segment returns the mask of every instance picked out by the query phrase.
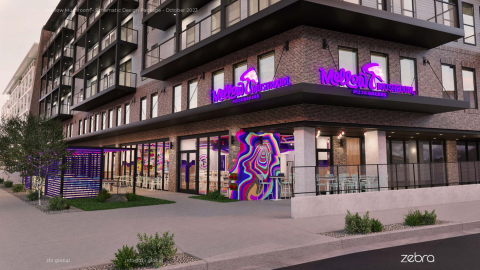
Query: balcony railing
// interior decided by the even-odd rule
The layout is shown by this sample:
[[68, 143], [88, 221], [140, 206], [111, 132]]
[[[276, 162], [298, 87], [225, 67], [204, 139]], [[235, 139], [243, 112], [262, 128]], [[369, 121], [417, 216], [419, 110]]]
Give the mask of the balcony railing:
[[57, 36], [60, 31], [63, 27], [73, 30], [74, 30], [75, 24], [72, 20], [70, 20], [66, 19], [63, 23], [56, 31], [51, 34], [50, 38], [46, 44], [44, 45], [43, 50], [44, 51], [51, 45]]
[[79, 7], [86, 1], [84, 0], [78, 0], [77, 3], [77, 7]]
[[58, 113], [56, 104], [55, 106], [52, 106], [51, 113], [52, 116], [59, 114]]
[[61, 50], [60, 50], [56, 53], [55, 57], [55, 61], [58, 60], [61, 55]]
[[113, 72], [109, 74], [108, 75], [108, 76], [103, 77], [100, 81], [100, 87], [99, 92], [106, 90], [106, 89], [115, 85], [115, 73]]
[[95, 44], [87, 53], [87, 57], [86, 60], [87, 62], [94, 58], [97, 54], [98, 56], [99, 50], [99, 43]]
[[102, 8], [105, 9], [113, 2], [115, 1], [113, 0], [104, 0], [102, 4]]
[[61, 77], [56, 77], [53, 82], [53, 89], [57, 88], [59, 86], [60, 78]]
[[88, 22], [90, 26], [100, 15], [101, 11], [101, 9], [99, 8], [97, 8], [89, 17]]
[[122, 71], [120, 71], [119, 76], [119, 85], [128, 87], [132, 87], [135, 88], [136, 86], [136, 81], [137, 75], [134, 73]]
[[84, 90], [82, 89], [74, 95], [74, 100], [75, 104], [77, 104], [83, 101], [84, 99], [84, 92], [83, 94]]
[[72, 111], [70, 109], [70, 105], [67, 103], [62, 103], [60, 107], [60, 114], [69, 115], [73, 114], [72, 113]]
[[102, 51], [111, 44], [116, 41], [116, 28], [112, 30], [102, 39], [101, 44], [101, 49]]
[[87, 20], [85, 20], [77, 29], [76, 37], [79, 38], [85, 31], [87, 27]]
[[73, 47], [70, 47], [68, 46], [64, 48], [64, 57], [68, 57], [73, 58]]
[[97, 81], [93, 81], [86, 89], [85, 94], [85, 98], [88, 98], [95, 95], [96, 93], [97, 95]]
[[[394, 164], [352, 165], [324, 166], [313, 166], [293, 167], [288, 176], [295, 183], [295, 175], [302, 175], [303, 179], [297, 181], [315, 181], [317, 195], [339, 194], [408, 189], [423, 188], [470, 184], [480, 184], [480, 161], [469, 161], [467, 162], [453, 162]], [[300, 195], [303, 192], [293, 192]]]
[[75, 71], [77, 71], [82, 68], [85, 64], [85, 55], [81, 57], [75, 64]]
[[221, 31], [220, 30], [221, 12], [217, 11], [191, 26], [187, 26], [187, 29], [181, 32], [181, 51], [211, 36]]
[[64, 75], [62, 77], [62, 85], [71, 86], [72, 84], [72, 78], [70, 76]]
[[124, 41], [135, 44], [138, 44], [138, 32], [137, 30], [125, 27], [121, 27], [120, 32], [121, 30], [121, 40]]
[[149, 0], [146, 4], [146, 13], [149, 14], [153, 12], [156, 12], [158, 7], [162, 4], [168, 0]]
[[54, 59], [52, 58], [50, 58], [48, 62], [48, 68], [49, 68], [53, 65]]
[[159, 45], [155, 46], [145, 54], [145, 68], [148, 68], [171, 56], [173, 56], [175, 52], [175, 37], [171, 37]]

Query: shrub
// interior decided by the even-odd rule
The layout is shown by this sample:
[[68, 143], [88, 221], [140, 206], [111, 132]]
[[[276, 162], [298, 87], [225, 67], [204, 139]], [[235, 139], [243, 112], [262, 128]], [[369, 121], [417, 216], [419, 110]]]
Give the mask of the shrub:
[[11, 188], [13, 186], [13, 182], [11, 181], [5, 181], [4, 183], [4, 187], [7, 188]]
[[156, 267], [160, 267], [163, 263], [163, 261], [167, 261], [173, 259], [177, 251], [173, 238], [175, 234], [169, 235], [169, 232], [164, 232], [161, 238], [157, 232], [154, 237], [150, 236], [138, 234], [139, 242], [137, 245], [137, 248], [139, 256], [139, 261], [141, 266], [149, 266], [153, 265]]
[[383, 224], [377, 219], [372, 219], [371, 222], [371, 231], [374, 232], [382, 232], [383, 230]]
[[406, 216], [405, 217], [405, 224], [411, 226], [433, 225], [436, 223], [437, 214], [436, 216], [435, 211], [434, 209], [430, 214], [427, 210], [423, 215], [418, 209], [416, 210], [409, 210]]
[[221, 191], [217, 190], [213, 190], [215, 191], [209, 191], [206, 196], [211, 199], [215, 200], [222, 199], [223, 196], [224, 198], [224, 195], [219, 192]]
[[49, 210], [56, 211], [58, 211], [71, 208], [70, 207], [70, 205], [64, 197], [63, 199], [61, 194], [60, 196], [57, 197], [53, 197], [49, 199], [49, 207], [48, 205]]
[[0, 178], [0, 184], [3, 184], [4, 182], [4, 178]]
[[37, 189], [36, 191], [32, 192], [31, 190], [26, 196], [29, 201], [34, 201], [39, 199], [39, 193]]
[[137, 194], [131, 193], [127, 193], [126, 196], [127, 200], [130, 201], [137, 201], [139, 200], [139, 196]]
[[362, 217], [357, 213], [353, 216], [348, 210], [345, 219], [345, 226], [344, 230], [348, 233], [352, 234], [357, 233], [366, 234], [372, 232], [379, 232], [383, 231], [383, 225], [379, 220], [375, 219], [371, 219], [368, 212]]
[[138, 255], [133, 246], [132, 247], [124, 246], [123, 247], [123, 248], [118, 250], [118, 253], [115, 253], [115, 258], [117, 259], [112, 260], [113, 265], [114, 263], [115, 269], [130, 269], [134, 268], [138, 266]]
[[111, 194], [107, 191], [109, 190], [103, 189], [99, 192], [99, 193], [97, 197], [97, 201], [100, 202], [106, 202], [106, 200], [108, 200], [111, 196]]
[[24, 190], [24, 188], [23, 184], [15, 184], [14, 186], [13, 184], [12, 191], [13, 192], [20, 192]]

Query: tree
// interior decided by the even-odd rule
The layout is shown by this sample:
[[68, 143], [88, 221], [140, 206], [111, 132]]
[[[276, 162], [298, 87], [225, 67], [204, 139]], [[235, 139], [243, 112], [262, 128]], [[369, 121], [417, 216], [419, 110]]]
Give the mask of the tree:
[[[0, 161], [9, 173], [19, 172], [22, 177], [28, 176], [36, 178], [36, 184], [38, 189], [47, 184], [48, 178], [55, 179], [62, 170], [66, 169], [69, 164], [65, 162], [66, 158], [72, 154], [67, 150], [68, 145], [64, 135], [63, 128], [60, 122], [55, 120], [30, 115], [24, 120], [17, 117], [5, 120], [0, 125]], [[41, 193], [40, 191], [39, 204], [41, 204]]]

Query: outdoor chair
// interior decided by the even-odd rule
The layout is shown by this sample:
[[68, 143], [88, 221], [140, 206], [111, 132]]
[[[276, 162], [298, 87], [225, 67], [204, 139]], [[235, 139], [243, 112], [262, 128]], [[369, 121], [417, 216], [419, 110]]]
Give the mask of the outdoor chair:
[[325, 182], [321, 183], [320, 184], [320, 179], [319, 174], [316, 174], [315, 177], [316, 177], [316, 181], [318, 188], [318, 195], [319, 195], [323, 194], [320, 192], [322, 192], [321, 187], [323, 187], [326, 193], [327, 187]]

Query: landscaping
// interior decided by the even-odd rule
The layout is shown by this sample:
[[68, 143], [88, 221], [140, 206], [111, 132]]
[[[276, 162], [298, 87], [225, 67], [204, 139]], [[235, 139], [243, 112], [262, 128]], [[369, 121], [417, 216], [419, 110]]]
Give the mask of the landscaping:
[[235, 202], [238, 200], [231, 199], [226, 197], [217, 190], [216, 190], [212, 192], [208, 192], [207, 195], [191, 196], [188, 198], [203, 200], [218, 202], [223, 203], [231, 202]]
[[[101, 202], [102, 198], [98, 199], [98, 197], [94, 198], [72, 199], [68, 200], [70, 205], [82, 210], [87, 211], [105, 210], [123, 208], [154, 205], [167, 204], [171, 204], [176, 202], [172, 201], [136, 195], [136, 200], [116, 201], [107, 201]], [[131, 194], [124, 197], [131, 197]], [[105, 195], [101, 195], [102, 197]]]

